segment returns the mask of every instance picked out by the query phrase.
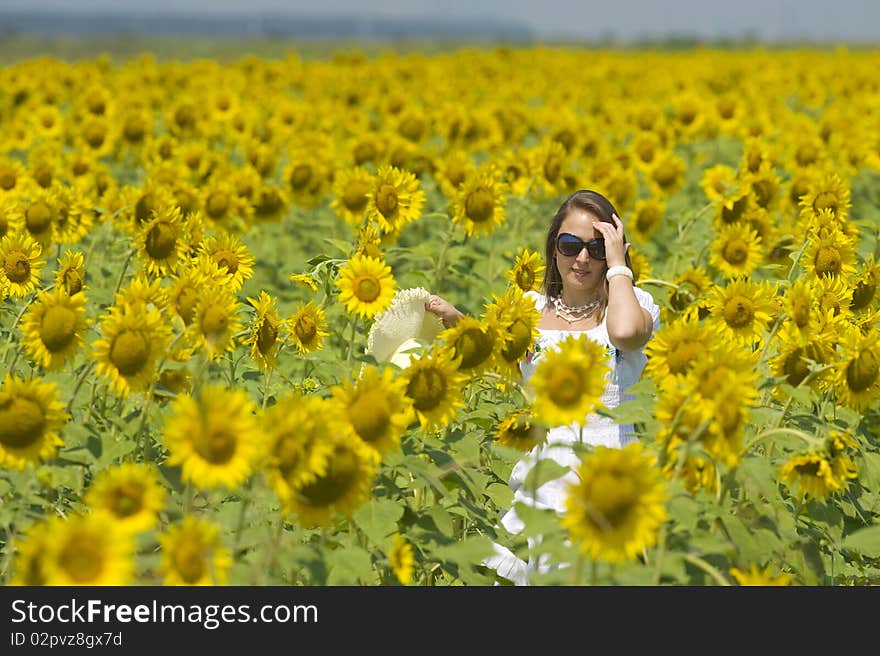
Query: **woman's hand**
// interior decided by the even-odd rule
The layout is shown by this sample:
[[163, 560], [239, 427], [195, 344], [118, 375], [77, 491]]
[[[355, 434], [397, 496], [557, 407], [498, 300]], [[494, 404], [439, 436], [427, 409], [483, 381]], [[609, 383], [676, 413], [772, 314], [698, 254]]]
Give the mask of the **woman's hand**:
[[604, 239], [606, 258], [606, 263], [609, 268], [613, 266], [626, 265], [625, 255], [629, 248], [630, 244], [624, 242], [623, 238], [624, 234], [623, 225], [620, 219], [616, 214], [612, 214], [612, 218], [614, 225], [604, 222], [594, 221], [593, 225], [602, 235]]
[[436, 295], [431, 295], [429, 301], [425, 303], [425, 309], [439, 317], [445, 328], [449, 328], [455, 326], [459, 320], [465, 315], [447, 301]]

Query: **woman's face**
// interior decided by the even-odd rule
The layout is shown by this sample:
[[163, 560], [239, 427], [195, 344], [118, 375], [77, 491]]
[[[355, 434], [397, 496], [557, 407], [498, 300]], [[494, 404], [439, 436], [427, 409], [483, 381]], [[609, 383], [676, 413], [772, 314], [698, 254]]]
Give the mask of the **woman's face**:
[[[591, 297], [601, 283], [606, 270], [605, 260], [592, 259], [585, 247], [575, 256], [564, 256], [554, 247], [556, 263], [562, 279], [563, 291], [566, 296], [582, 296], [586, 292], [590, 292]], [[591, 239], [603, 237], [601, 233], [593, 227], [592, 222], [601, 220], [594, 215], [582, 209], [574, 208], [568, 212], [560, 225], [558, 234], [567, 233], [571, 234], [586, 242]]]

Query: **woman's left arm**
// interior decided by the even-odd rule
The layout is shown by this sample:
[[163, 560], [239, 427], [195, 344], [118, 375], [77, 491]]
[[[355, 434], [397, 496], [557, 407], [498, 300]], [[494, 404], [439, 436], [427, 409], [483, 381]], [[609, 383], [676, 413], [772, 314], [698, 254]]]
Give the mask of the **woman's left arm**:
[[[610, 341], [617, 348], [624, 351], [638, 350], [648, 342], [653, 330], [653, 320], [649, 312], [641, 306], [635, 293], [633, 281], [626, 275], [616, 275], [608, 283], [609, 295], [606, 313], [606, 325]], [[594, 222], [594, 226], [602, 233], [605, 243], [606, 263], [609, 268], [615, 266], [625, 266], [625, 253], [630, 244], [624, 244], [622, 223], [615, 213], [612, 217], [615, 222], [615, 226], [602, 222]]]

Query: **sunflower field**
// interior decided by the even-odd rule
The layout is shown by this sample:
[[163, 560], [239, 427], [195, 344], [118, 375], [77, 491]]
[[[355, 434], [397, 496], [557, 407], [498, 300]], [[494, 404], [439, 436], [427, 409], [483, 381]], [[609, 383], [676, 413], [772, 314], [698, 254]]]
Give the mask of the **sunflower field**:
[[[123, 60], [34, 58], [0, 67], [0, 581], [7, 585], [508, 585], [484, 563], [496, 544], [542, 564], [533, 577], [536, 585], [868, 585], [880, 583], [880, 137], [880, 55], [861, 50], [690, 50], [677, 52], [502, 46], [422, 53], [339, 51], [320, 56], [165, 59], [149, 54]], [[532, 387], [523, 386], [518, 367], [537, 335], [538, 314], [524, 292], [541, 287], [546, 228], [561, 201], [578, 188], [600, 191], [616, 205], [626, 229], [637, 284], [661, 306], [661, 324], [646, 347], [648, 365], [628, 400], [613, 410], [597, 406], [604, 370], [589, 346], [567, 347], [544, 361]], [[595, 411], [635, 425], [639, 442], [618, 451], [582, 445], [578, 484], [570, 487], [566, 514], [518, 504], [526, 528], [511, 535], [498, 522], [511, 505], [510, 471], [557, 420]], [[404, 359], [370, 348], [370, 330], [398, 298], [421, 304], [428, 293], [443, 296], [467, 315], [456, 326], [416, 341]], [[525, 483], [536, 487], [564, 473], [547, 461]]]

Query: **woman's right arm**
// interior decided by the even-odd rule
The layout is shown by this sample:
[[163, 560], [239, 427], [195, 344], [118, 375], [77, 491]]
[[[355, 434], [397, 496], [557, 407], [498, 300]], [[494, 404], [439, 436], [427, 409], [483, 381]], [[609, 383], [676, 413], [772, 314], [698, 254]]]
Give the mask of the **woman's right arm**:
[[439, 317], [445, 328], [450, 328], [456, 325], [461, 318], [466, 316], [446, 300], [436, 295], [431, 295], [429, 301], [425, 303], [425, 309]]

